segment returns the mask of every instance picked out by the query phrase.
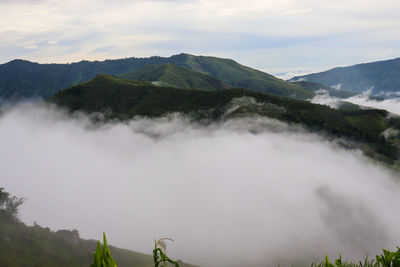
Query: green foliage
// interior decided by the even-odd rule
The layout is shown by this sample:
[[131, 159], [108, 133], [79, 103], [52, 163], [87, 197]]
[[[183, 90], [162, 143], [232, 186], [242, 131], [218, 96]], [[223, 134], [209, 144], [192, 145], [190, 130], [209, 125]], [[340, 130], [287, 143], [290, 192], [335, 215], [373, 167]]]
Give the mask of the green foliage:
[[167, 256], [166, 253], [166, 245], [165, 241], [167, 240], [171, 240], [172, 242], [172, 239], [167, 238], [163, 238], [156, 241], [155, 242], [155, 246], [153, 252], [153, 256], [154, 266], [157, 267], [163, 267], [167, 266], [168, 262], [174, 264], [175, 267], [179, 267], [179, 265], [177, 261], [174, 261]]
[[[14, 267], [18, 267], [22, 266], [27, 267], [46, 266], [69, 267], [89, 267], [93, 262], [93, 253], [96, 249], [96, 242], [93, 240], [88, 240], [80, 239], [76, 231], [71, 231], [65, 230], [54, 232], [48, 228], [44, 228], [36, 224], [33, 226], [28, 226], [16, 220], [13, 221], [0, 219], [0, 266]], [[123, 249], [107, 246], [116, 262], [121, 266], [150, 267], [154, 266], [152, 256]]]
[[0, 188], [0, 219], [10, 219], [17, 220], [18, 208], [25, 200], [24, 198], [18, 198], [14, 196], [12, 196], [2, 188]]
[[[184, 71], [176, 66], [173, 71], [170, 65], [166, 71], [165, 82], [174, 86], [189, 88], [205, 89], [205, 87], [223, 87], [227, 84], [237, 87], [242, 87], [273, 94], [303, 99], [311, 98], [314, 94], [297, 85], [289, 83], [263, 72], [243, 66], [232, 60], [213, 57], [194, 56], [187, 54], [180, 54], [169, 57], [130, 58], [115, 60], [96, 61], [92, 62], [86, 61], [69, 64], [41, 64], [20, 60], [16, 60], [0, 65], [0, 98], [12, 100], [33, 97], [39, 97], [48, 98], [58, 91], [76, 84], [87, 81], [100, 74], [119, 75], [131, 72], [150, 64], [158, 66], [168, 63], [188, 69]], [[191, 77], [196, 77], [186, 80], [182, 78], [184, 72], [188, 75], [189, 69], [198, 73], [190, 72]], [[179, 82], [179, 86], [175, 83]]]
[[400, 267], [400, 248], [395, 252], [393, 252], [383, 249], [383, 254], [377, 255], [375, 262], [374, 259], [369, 260], [368, 258], [364, 258], [364, 262], [359, 261], [358, 263], [346, 262], [342, 262], [342, 255], [337, 259], [336, 259], [334, 264], [329, 261], [329, 257], [327, 255], [324, 261], [318, 264], [314, 263], [311, 264], [311, 267]]
[[102, 112], [107, 119], [114, 119], [127, 120], [137, 116], [157, 117], [173, 112], [178, 112], [190, 115], [194, 119], [202, 122], [220, 120], [235, 117], [259, 115], [273, 118], [290, 123], [298, 123], [306, 126], [310, 131], [323, 132], [335, 137], [342, 137], [351, 141], [345, 145], [353, 145], [365, 151], [366, 154], [378, 160], [394, 165], [399, 158], [400, 136], [386, 140], [381, 133], [390, 128], [400, 130], [400, 118], [387, 118], [388, 113], [384, 110], [366, 109], [335, 110], [330, 107], [293, 99], [266, 94], [238, 88], [211, 91], [155, 86], [147, 82], [120, 79], [107, 75], [100, 75], [86, 83], [77, 85], [62, 91], [52, 97], [49, 101], [72, 111], [84, 111], [88, 113]]
[[286, 82], [271, 75], [258, 70], [247, 67], [237, 63], [234, 60], [214, 57], [202, 56], [195, 56], [187, 54], [181, 54], [171, 58], [170, 63], [185, 67], [192, 70], [205, 73], [221, 80], [225, 83], [235, 87], [246, 88], [275, 95], [290, 97], [300, 99], [307, 99], [313, 97], [314, 93], [308, 91], [297, 85]]
[[135, 71], [122, 75], [120, 75], [121, 78], [139, 80], [143, 80], [152, 82], [158, 85], [189, 89], [217, 90], [229, 88], [229, 86], [221, 81], [209, 75], [195, 71], [179, 66], [167, 63], [160, 66], [152, 65], [148, 65]]
[[383, 249], [383, 254], [379, 255], [376, 256], [376, 260], [377, 264], [380, 264], [380, 266], [385, 267], [400, 267], [400, 249], [398, 246], [398, 250], [395, 252], [393, 252]]
[[103, 233], [103, 246], [101, 246], [100, 241], [97, 242], [96, 251], [93, 256], [94, 260], [94, 263], [89, 266], [91, 267], [117, 267], [117, 264], [113, 258], [112, 259], [111, 253], [107, 245], [107, 242], [105, 233]]
[[[108, 248], [105, 233], [103, 233], [103, 247], [98, 240], [97, 244], [96, 251], [93, 256], [95, 262], [91, 264], [90, 267], [117, 267], [117, 264], [113, 258], [112, 258], [110, 250]], [[166, 254], [166, 245], [165, 241], [168, 240], [174, 241], [169, 238], [162, 238], [155, 241], [155, 246], [153, 252], [153, 259], [155, 267], [166, 267], [170, 263], [174, 264], [175, 267], [179, 267], [179, 263], [169, 258]]]
[[[339, 258], [335, 260], [335, 265], [338, 267], [342, 267], [343, 266], [342, 261], [342, 256], [341, 253]], [[327, 256], [326, 256], [327, 258], [329, 257]]]

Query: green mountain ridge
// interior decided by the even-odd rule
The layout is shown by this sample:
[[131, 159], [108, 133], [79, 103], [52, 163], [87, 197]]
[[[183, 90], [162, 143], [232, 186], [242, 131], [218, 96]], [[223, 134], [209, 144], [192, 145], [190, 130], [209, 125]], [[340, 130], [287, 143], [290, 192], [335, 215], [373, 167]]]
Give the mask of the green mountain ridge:
[[149, 81], [159, 85], [177, 87], [177, 88], [196, 89], [213, 90], [226, 89], [230, 87], [230, 86], [215, 78], [209, 75], [191, 70], [187, 69], [183, 67], [168, 63], [159, 66], [155, 65], [147, 65], [139, 69], [129, 73], [117, 76], [125, 79], [142, 80]]
[[116, 78], [108, 75], [100, 75], [88, 82], [71, 87], [55, 94], [49, 101], [59, 106], [67, 108], [71, 111], [83, 111], [89, 113], [101, 112], [105, 114], [106, 119], [113, 119], [128, 120], [136, 116], [158, 117], [173, 112], [178, 112], [190, 115], [197, 121], [211, 121], [244, 116], [264, 116], [280, 120], [289, 123], [302, 124], [312, 131], [323, 132], [336, 137], [345, 138], [351, 141], [371, 157], [394, 166], [399, 166], [400, 137], [398, 133], [385, 138], [383, 133], [389, 129], [400, 130], [400, 117], [388, 116], [388, 111], [372, 109], [348, 110], [336, 110], [329, 107], [298, 100], [237, 88], [212, 91], [155, 86], [149, 83]]
[[241, 88], [245, 88], [276, 95], [291, 97], [301, 99], [306, 99], [312, 97], [313, 94], [299, 86], [285, 82], [282, 80], [264, 72], [241, 65], [234, 61], [235, 60], [205, 56], [195, 56], [187, 54], [180, 54], [175, 57], [173, 62], [170, 63], [182, 66], [195, 71], [202, 72], [215, 77], [232, 86]]
[[97, 61], [84, 61], [68, 64], [40, 64], [22, 60], [16, 60], [0, 65], [0, 98], [11, 100], [17, 100], [22, 98], [37, 97], [49, 98], [58, 91], [76, 84], [87, 81], [99, 74], [121, 75], [131, 72], [150, 64], [159, 66], [168, 63], [183, 67], [212, 76], [231, 86], [241, 87], [273, 94], [303, 99], [311, 98], [314, 94], [298, 86], [284, 81], [266, 73], [241, 65], [230, 59], [224, 59], [215, 57], [197, 56], [186, 54], [180, 54], [169, 57], [130, 58], [113, 60]]
[[388, 93], [393, 92], [400, 91], [400, 58], [395, 59], [387, 60], [361, 64], [345, 67], [338, 67], [327, 71], [301, 76], [297, 76], [289, 80], [292, 81], [298, 81], [302, 80], [324, 84], [330, 86], [340, 85], [342, 89], [357, 92], [362, 92], [371, 88], [374, 94], [378, 94], [382, 92]]

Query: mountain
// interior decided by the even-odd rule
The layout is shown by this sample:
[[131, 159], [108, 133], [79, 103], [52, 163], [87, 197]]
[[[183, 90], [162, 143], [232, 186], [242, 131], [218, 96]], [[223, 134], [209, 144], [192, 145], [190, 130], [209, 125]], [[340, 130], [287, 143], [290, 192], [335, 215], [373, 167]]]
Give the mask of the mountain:
[[245, 88], [276, 95], [291, 97], [301, 99], [306, 99], [312, 97], [313, 94], [296, 85], [288, 83], [271, 75], [264, 72], [241, 65], [230, 59], [226, 59], [214, 57], [199, 56], [195, 56], [187, 54], [181, 54], [170, 58], [172, 59], [170, 63], [185, 67], [192, 70], [205, 73], [215, 77], [232, 86], [241, 88]]
[[93, 62], [85, 61], [69, 64], [40, 64], [22, 60], [16, 60], [0, 65], [0, 98], [9, 99], [16, 99], [32, 97], [40, 97], [47, 98], [51, 96], [56, 92], [71, 85], [87, 81], [97, 75], [102, 73], [106, 73], [114, 75], [129, 72], [148, 64], [162, 64], [167, 63], [166, 58], [156, 57], [148, 58], [133, 58], [116, 60], [96, 61]]
[[168, 63], [183, 67], [212, 76], [231, 86], [246, 88], [278, 95], [293, 97], [303, 99], [311, 98], [314, 94], [298, 86], [284, 81], [266, 73], [241, 65], [230, 59], [224, 59], [215, 57], [195, 56], [187, 54], [181, 54], [169, 57], [130, 58], [114, 60], [96, 61], [92, 62], [88, 61], [82, 61], [77, 63], [65, 64], [40, 64], [22, 60], [16, 60], [0, 65], [0, 98], [13, 100], [31, 97], [39, 97], [48, 98], [58, 91], [72, 85], [87, 81], [99, 74], [119, 75], [131, 72], [150, 64], [159, 66]]
[[400, 58], [395, 59], [355, 65], [347, 67], [340, 67], [318, 73], [301, 76], [296, 76], [289, 81], [298, 81], [303, 80], [311, 82], [321, 83], [328, 86], [340, 86], [341, 89], [357, 92], [361, 92], [366, 90], [371, 89], [374, 94], [377, 94], [383, 92], [387, 93], [400, 91]]
[[[71, 111], [84, 111], [88, 113], [104, 113], [105, 119], [114, 119], [127, 120], [137, 116], [155, 117], [174, 112], [179, 112], [190, 115], [194, 119], [205, 123], [234, 117], [251, 116], [255, 115], [273, 118], [290, 123], [302, 124], [311, 131], [322, 132], [334, 137], [339, 137], [347, 139], [346, 146], [352, 144], [373, 158], [399, 167], [400, 135], [396, 130], [400, 130], [400, 117], [389, 117], [387, 111], [374, 109], [344, 110], [338, 110], [322, 105], [314, 104], [304, 101], [277, 96], [249, 90], [236, 88], [212, 91], [156, 86], [150, 83], [117, 78], [107, 75], [99, 75], [88, 82], [70, 87], [55, 94], [49, 101], [59, 106], [67, 108]], [[389, 129], [393, 134], [388, 135], [384, 134]]]
[[141, 68], [127, 74], [119, 75], [119, 77], [128, 79], [139, 80], [144, 80], [152, 82], [157, 85], [170, 86], [179, 88], [212, 90], [225, 89], [229, 88], [230, 86], [217, 79], [212, 76], [169, 63], [158, 66], [156, 65], [147, 65]]

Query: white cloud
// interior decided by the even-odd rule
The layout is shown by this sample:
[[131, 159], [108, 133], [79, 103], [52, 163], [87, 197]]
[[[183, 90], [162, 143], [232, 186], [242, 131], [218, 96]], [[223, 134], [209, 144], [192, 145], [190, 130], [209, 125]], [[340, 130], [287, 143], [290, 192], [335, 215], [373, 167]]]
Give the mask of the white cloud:
[[383, 100], [376, 100], [370, 98], [371, 94], [371, 90], [362, 93], [348, 98], [342, 99], [330, 96], [328, 92], [324, 90], [320, 90], [316, 95], [311, 101], [313, 103], [327, 105], [333, 108], [337, 108], [343, 100], [351, 103], [365, 107], [370, 107], [378, 109], [383, 109], [395, 114], [400, 115], [400, 98], [395, 96], [400, 92], [392, 92], [392, 98], [388, 98]]
[[26, 49], [35, 50], [39, 47], [36, 45], [27, 45], [29, 46], [25, 46]]
[[370, 91], [367, 91], [362, 94], [356, 95], [345, 100], [355, 104], [363, 106], [372, 107], [380, 109], [384, 109], [389, 111], [398, 115], [400, 115], [400, 97], [387, 99], [381, 101], [370, 99], [369, 97], [371, 93]]
[[[0, 10], [0, 34], [2, 51], [16, 51], [12, 54], [6, 53], [0, 56], [0, 62], [15, 58], [35, 59], [42, 62], [64, 62], [73, 60], [78, 61], [84, 58], [94, 58], [98, 59], [137, 56], [168, 55], [184, 52], [199, 54], [210, 54], [238, 59], [245, 59], [246, 64], [273, 71], [279, 69], [318, 69], [322, 67], [399, 56], [400, 50], [397, 44], [400, 33], [400, 20], [396, 12], [400, 7], [400, 2], [390, 0], [381, 2], [356, 0], [335, 2], [306, 0], [298, 1], [290, 0], [268, 1], [253, 0], [247, 1], [212, 1], [208, 0], [186, 1], [122, 1], [114, 2], [104, 1], [50, 0], [48, 1], [6, 1]], [[58, 51], [63, 53], [46, 57], [48, 48], [32, 41], [38, 39], [57, 40]], [[25, 47], [26, 43], [39, 46], [40, 52], [36, 52], [14, 49], [14, 47]], [[89, 54], [89, 52], [105, 46], [114, 46], [114, 50], [107, 53]], [[280, 43], [272, 49], [270, 43]], [[248, 35], [255, 36], [248, 41]], [[240, 44], [231, 48], [232, 43]], [[164, 39], [171, 43], [163, 43]], [[228, 34], [231, 40], [225, 38]]]
[[3, 111], [0, 120], [0, 153], [2, 186], [15, 195], [28, 198], [21, 210], [21, 218], [28, 223], [35, 221], [52, 229], [77, 228], [83, 237], [99, 239], [104, 230], [111, 244], [148, 253], [152, 250], [153, 238], [168, 236], [176, 240], [169, 248], [170, 256], [196, 264], [208, 266], [278, 266], [290, 266], [294, 261], [308, 265], [313, 260], [322, 260], [324, 255], [363, 258], [366, 254], [373, 255], [382, 248], [394, 249], [400, 239], [399, 222], [396, 213], [400, 204], [400, 188], [398, 175], [370, 162], [357, 151], [343, 150], [315, 135], [308, 134], [279, 122], [263, 118], [235, 120], [203, 127], [178, 116], [162, 118], [156, 120], [136, 119], [126, 124], [118, 123], [96, 126], [90, 124], [85, 116], [72, 118], [48, 107], [26, 104]]
[[49, 43], [47, 44], [54, 45], [59, 43], [59, 41], [54, 40], [50, 40], [46, 42]]

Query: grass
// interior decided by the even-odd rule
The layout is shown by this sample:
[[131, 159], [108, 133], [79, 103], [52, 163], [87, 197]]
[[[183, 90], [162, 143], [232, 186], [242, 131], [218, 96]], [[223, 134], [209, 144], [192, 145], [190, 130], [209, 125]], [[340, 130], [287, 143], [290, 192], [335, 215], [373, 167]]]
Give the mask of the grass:
[[176, 56], [170, 63], [176, 64], [192, 70], [204, 73], [215, 77], [232, 86], [242, 88], [248, 88], [253, 90], [281, 96], [291, 97], [299, 99], [306, 99], [314, 97], [314, 93], [307, 90], [298, 85], [286, 82], [269, 74], [265, 73], [261, 71], [244, 66], [230, 59], [204, 56], [195, 56], [187, 54], [181, 54]]
[[400, 267], [400, 249], [398, 246], [397, 251], [391, 251], [383, 249], [383, 254], [376, 255], [375, 259], [368, 259], [368, 256], [362, 261], [356, 263], [352, 262], [342, 261], [342, 255], [333, 262], [330, 262], [328, 255], [324, 258], [326, 259], [320, 263], [312, 263], [310, 267]]
[[152, 65], [148, 65], [135, 71], [119, 76], [119, 77], [127, 79], [150, 81], [151, 82], [157, 82], [165, 86], [188, 89], [218, 90], [222, 89], [226, 89], [230, 87], [230, 86], [217, 79], [212, 76], [202, 73], [187, 69], [183, 67], [171, 64], [164, 64], [160, 66]]
[[[376, 255], [375, 259], [369, 259], [366, 257], [363, 261], [359, 261], [358, 263], [343, 261], [341, 255], [333, 262], [331, 262], [328, 255], [325, 256], [325, 260], [319, 263], [312, 263], [310, 267], [400, 267], [400, 247], [396, 251], [391, 252], [391, 251], [383, 249], [383, 254]], [[94, 254], [94, 263], [89, 267], [117, 267], [117, 264], [112, 257], [109, 249], [108, 249], [105, 235], [103, 232], [103, 246], [98, 242], [96, 250]], [[174, 241], [169, 238], [162, 238], [155, 241], [155, 246], [153, 252], [154, 267], [165, 267], [170, 263], [177, 267], [179, 267], [179, 263], [169, 258], [166, 254], [166, 240]]]

